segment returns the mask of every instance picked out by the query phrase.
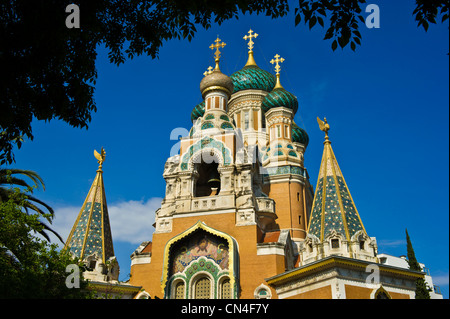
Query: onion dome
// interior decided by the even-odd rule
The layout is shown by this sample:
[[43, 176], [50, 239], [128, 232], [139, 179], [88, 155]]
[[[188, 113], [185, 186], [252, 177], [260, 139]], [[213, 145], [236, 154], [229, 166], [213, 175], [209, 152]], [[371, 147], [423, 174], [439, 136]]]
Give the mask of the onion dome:
[[203, 116], [205, 112], [205, 101], [202, 101], [202, 102], [195, 106], [192, 112], [191, 113], [191, 119], [192, 123], [198, 118]]
[[252, 40], [259, 36], [251, 30], [250, 30], [248, 35], [243, 36], [244, 40], [249, 40], [248, 45], [249, 50], [248, 53], [248, 59], [246, 65], [240, 70], [234, 73], [230, 76], [232, 80], [234, 85], [234, 89], [233, 93], [235, 93], [242, 90], [253, 89], [263, 90], [267, 92], [271, 92], [275, 85], [276, 81], [275, 77], [270, 73], [258, 67], [254, 59], [253, 54], [253, 47], [254, 43]]
[[263, 111], [266, 112], [272, 108], [279, 107], [285, 107], [293, 110], [294, 114], [295, 114], [298, 108], [298, 100], [294, 95], [287, 91], [283, 88], [276, 88], [266, 96], [263, 101], [261, 106]]
[[292, 124], [292, 142], [296, 143], [300, 143], [307, 147], [309, 142], [309, 137], [305, 130], [304, 130], [298, 126], [294, 121]]
[[281, 68], [279, 64], [280, 63], [284, 62], [285, 59], [276, 54], [274, 59], [272, 59], [269, 63], [276, 64], [275, 68], [276, 74], [276, 83], [273, 89], [264, 99], [261, 106], [263, 111], [266, 112], [272, 108], [279, 107], [284, 107], [293, 110], [294, 115], [298, 108], [298, 101], [296, 97], [292, 94], [284, 89], [280, 82], [280, 73]]
[[200, 83], [200, 90], [203, 98], [205, 98], [206, 93], [212, 90], [216, 90], [225, 91], [229, 98], [230, 98], [234, 88], [233, 82], [231, 78], [221, 72], [218, 66], [218, 63], [216, 63], [216, 68], [209, 74], [204, 77]]
[[215, 54], [215, 68], [211, 71], [212, 67], [210, 67], [208, 71], [204, 73], [205, 76], [200, 83], [200, 90], [203, 98], [205, 98], [206, 94], [211, 91], [222, 91], [226, 93], [229, 99], [234, 90], [232, 79], [226, 75], [222, 73], [219, 67], [220, 57], [221, 51], [220, 53], [219, 48], [223, 48], [226, 44], [217, 37], [214, 44], [209, 47], [213, 50], [216, 49]]
[[265, 90], [263, 91], [270, 92], [274, 87], [276, 82], [276, 78], [270, 73], [260, 68], [256, 65], [246, 65], [240, 70], [234, 73], [230, 76], [232, 80], [234, 85], [234, 89], [233, 93], [243, 90], [252, 89]]

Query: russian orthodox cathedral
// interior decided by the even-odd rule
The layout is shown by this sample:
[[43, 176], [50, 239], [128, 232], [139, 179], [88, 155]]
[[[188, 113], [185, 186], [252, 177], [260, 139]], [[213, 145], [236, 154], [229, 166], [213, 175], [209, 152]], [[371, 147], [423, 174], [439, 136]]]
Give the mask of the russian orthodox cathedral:
[[[325, 133], [323, 156], [315, 189], [310, 183], [308, 172], [304, 166], [304, 157], [309, 141], [308, 134], [293, 121], [300, 107], [296, 96], [283, 87], [280, 72], [284, 59], [277, 54], [270, 62], [274, 67], [275, 75], [257, 66], [253, 52], [254, 39], [259, 35], [250, 30], [244, 38], [248, 43], [248, 59], [243, 68], [228, 76], [220, 71], [220, 59], [226, 44], [218, 38], [210, 47], [214, 52], [214, 67], [209, 67], [200, 83], [200, 91], [203, 101], [194, 108], [191, 114], [192, 126], [188, 136], [181, 138], [179, 154], [169, 157], [165, 164], [163, 175], [166, 182], [165, 197], [156, 213], [152, 241], [142, 243], [131, 256], [131, 278], [117, 289], [135, 298], [196, 299], [311, 298], [346, 299], [414, 298], [415, 282], [423, 273], [381, 264], [377, 256], [377, 240], [367, 234], [333, 151], [328, 133], [330, 126], [327, 121], [318, 119], [320, 129]], [[74, 254], [92, 265], [91, 278], [100, 282], [117, 280], [118, 267], [115, 262], [101, 172], [102, 158], [100, 154], [100, 168], [66, 245]]]

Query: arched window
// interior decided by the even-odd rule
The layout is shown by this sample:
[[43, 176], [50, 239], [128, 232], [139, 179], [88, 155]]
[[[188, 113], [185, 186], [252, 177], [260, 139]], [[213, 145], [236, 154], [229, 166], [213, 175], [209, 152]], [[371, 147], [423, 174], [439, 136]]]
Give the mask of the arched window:
[[194, 299], [210, 299], [211, 295], [211, 283], [210, 279], [206, 277], [201, 277], [195, 284]]
[[223, 280], [221, 286], [221, 295], [222, 299], [232, 299], [231, 290], [231, 288], [230, 279], [226, 278], [228, 279]]
[[392, 298], [386, 290], [382, 287], [381, 287], [375, 292], [374, 299], [392, 299]]
[[175, 299], [185, 299], [185, 286], [184, 282], [180, 281], [175, 284], [175, 288], [174, 295]]
[[207, 163], [202, 160], [201, 163], [197, 164], [197, 170], [199, 174], [198, 181], [197, 179], [195, 190], [195, 197], [212, 196], [219, 194], [220, 190], [220, 175], [218, 171], [218, 163], [214, 161], [211, 163]]
[[254, 294], [254, 298], [257, 299], [271, 299], [272, 295], [269, 287], [263, 284], [262, 284], [256, 288]]

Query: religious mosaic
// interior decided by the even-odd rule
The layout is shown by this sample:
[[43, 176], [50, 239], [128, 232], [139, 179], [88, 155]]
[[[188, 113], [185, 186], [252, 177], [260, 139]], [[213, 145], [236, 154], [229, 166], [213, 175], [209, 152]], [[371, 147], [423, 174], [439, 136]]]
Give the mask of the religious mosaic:
[[[194, 261], [198, 260], [200, 257], [204, 257], [208, 260], [215, 261], [213, 262], [221, 268], [217, 270], [227, 270], [229, 267], [229, 250], [227, 240], [213, 236], [204, 232], [197, 232], [185, 239], [174, 247], [171, 268], [171, 274], [181, 273]], [[215, 267], [214, 263], [203, 263], [201, 266], [205, 264], [208, 268]]]

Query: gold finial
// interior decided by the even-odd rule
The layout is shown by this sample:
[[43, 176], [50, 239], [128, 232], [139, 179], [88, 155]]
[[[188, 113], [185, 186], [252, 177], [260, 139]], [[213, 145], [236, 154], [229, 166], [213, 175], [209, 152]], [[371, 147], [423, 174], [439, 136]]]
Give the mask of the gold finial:
[[103, 147], [101, 149], [101, 153], [98, 153], [94, 148], [94, 155], [96, 159], [97, 159], [99, 164], [98, 171], [102, 171], [102, 165], [105, 159], [106, 155], [106, 153]]
[[321, 118], [317, 117], [317, 121], [321, 130], [324, 132], [325, 132], [325, 142], [323, 143], [330, 143], [328, 135], [328, 131], [330, 130], [330, 126], [327, 122], [327, 120], [325, 116], [323, 121], [319, 119]]
[[221, 54], [221, 53], [218, 48], [222, 48], [227, 45], [225, 44], [227, 43], [221, 42], [221, 38], [220, 40], [218, 36], [216, 40], [215, 39], [215, 44], [211, 44], [209, 48], [212, 50], [216, 49], [215, 54], [215, 60], [216, 64], [215, 69], [216, 70], [220, 71], [219, 66], [219, 62]]
[[252, 38], [256, 38], [255, 39], [259, 36], [258, 35], [257, 33], [253, 33], [254, 31], [250, 29], [248, 33], [250, 34], [248, 35], [246, 35], [242, 38], [245, 40], [249, 39], [248, 45], [249, 51], [252, 51], [254, 43], [252, 40]]
[[279, 63], [283, 63], [285, 60], [286, 59], [282, 58], [277, 54], [273, 57], [276, 59], [273, 59], [269, 62], [272, 64], [276, 64], [275, 66], [275, 70], [277, 79], [276, 84], [274, 88], [283, 88], [280, 82], [280, 73], [281, 67], [279, 64]]
[[211, 74], [213, 69], [210, 65], [207, 69], [208, 70], [204, 72], [203, 75], [205, 76]]
[[250, 34], [248, 35], [246, 35], [242, 38], [245, 40], [249, 39], [248, 46], [249, 50], [248, 54], [249, 54], [248, 60], [245, 66], [254, 65], [256, 65], [256, 63], [253, 56], [253, 52], [252, 50], [254, 46], [254, 41], [253, 43], [252, 38], [256, 39], [258, 37], [258, 33], [254, 33], [254, 31], [250, 29], [248, 33]]

